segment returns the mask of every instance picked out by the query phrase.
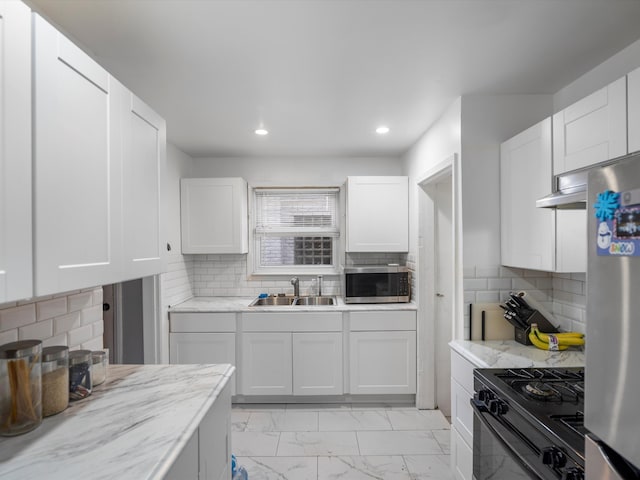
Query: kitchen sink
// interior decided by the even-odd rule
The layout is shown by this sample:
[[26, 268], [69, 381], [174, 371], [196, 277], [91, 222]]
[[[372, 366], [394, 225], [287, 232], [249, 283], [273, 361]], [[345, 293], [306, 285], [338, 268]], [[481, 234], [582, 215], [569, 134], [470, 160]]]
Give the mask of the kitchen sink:
[[268, 296], [270, 297], [257, 298], [249, 305], [250, 307], [257, 306], [326, 306], [337, 305], [337, 301], [335, 296], [304, 296], [300, 297], [288, 296]]
[[293, 306], [314, 306], [325, 305], [323, 306], [332, 305], [337, 305], [336, 298], [332, 296], [309, 296], [307, 297], [299, 297], [294, 300]]
[[292, 305], [296, 297], [290, 296], [271, 296], [267, 297], [261, 298], [257, 298], [248, 306], [288, 306]]

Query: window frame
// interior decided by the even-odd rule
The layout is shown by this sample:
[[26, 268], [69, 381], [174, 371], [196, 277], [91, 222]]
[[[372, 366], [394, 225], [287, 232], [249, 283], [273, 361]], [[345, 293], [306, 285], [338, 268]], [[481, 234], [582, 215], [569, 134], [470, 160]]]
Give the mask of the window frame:
[[[247, 266], [249, 277], [258, 276], [322, 275], [338, 275], [340, 271], [340, 253], [343, 248], [344, 215], [343, 194], [343, 186], [303, 186], [291, 185], [287, 186], [277, 185], [249, 185], [249, 246]], [[332, 265], [293, 265], [271, 266], [260, 266], [260, 235], [256, 234], [257, 207], [256, 192], [265, 189], [280, 190], [285, 190], [293, 192], [302, 192], [311, 190], [322, 191], [337, 191], [336, 206], [336, 222], [338, 230], [338, 235], [332, 238]], [[319, 234], [313, 236], [323, 236]]]

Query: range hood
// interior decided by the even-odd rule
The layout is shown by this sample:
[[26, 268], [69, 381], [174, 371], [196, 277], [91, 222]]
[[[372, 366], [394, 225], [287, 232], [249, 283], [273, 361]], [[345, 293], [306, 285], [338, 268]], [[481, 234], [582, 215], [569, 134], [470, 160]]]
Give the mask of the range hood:
[[554, 192], [540, 199], [536, 200], [536, 207], [543, 208], [570, 209], [586, 209], [586, 204], [588, 173], [589, 169], [586, 169], [555, 176], [554, 179]]

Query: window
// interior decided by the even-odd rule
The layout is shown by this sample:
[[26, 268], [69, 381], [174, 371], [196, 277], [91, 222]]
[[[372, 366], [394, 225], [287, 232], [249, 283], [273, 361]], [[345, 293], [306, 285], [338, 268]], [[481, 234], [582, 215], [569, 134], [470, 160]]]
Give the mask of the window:
[[254, 273], [280, 274], [335, 272], [337, 265], [337, 240], [339, 236], [339, 226], [338, 203], [339, 188], [261, 188], [253, 188], [254, 204], [253, 224], [254, 244]]

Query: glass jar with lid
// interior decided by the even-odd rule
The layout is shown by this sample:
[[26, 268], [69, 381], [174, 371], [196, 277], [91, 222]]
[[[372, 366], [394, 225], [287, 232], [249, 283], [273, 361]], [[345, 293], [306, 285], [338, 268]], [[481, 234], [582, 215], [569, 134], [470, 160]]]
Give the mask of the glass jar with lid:
[[92, 360], [93, 386], [101, 385], [106, 379], [108, 359], [106, 351], [97, 350], [92, 352]]
[[42, 342], [38, 340], [22, 340], [0, 346], [0, 435], [7, 436], [19, 435], [32, 430], [38, 426], [42, 420], [41, 364]]
[[69, 368], [68, 364], [69, 352], [68, 347], [64, 346], [50, 346], [44, 348], [42, 352], [42, 412], [44, 417], [56, 414], [66, 409], [69, 401]]
[[69, 353], [69, 400], [79, 400], [87, 397], [91, 394], [93, 386], [92, 381], [92, 358], [91, 351], [87, 350], [74, 350]]

